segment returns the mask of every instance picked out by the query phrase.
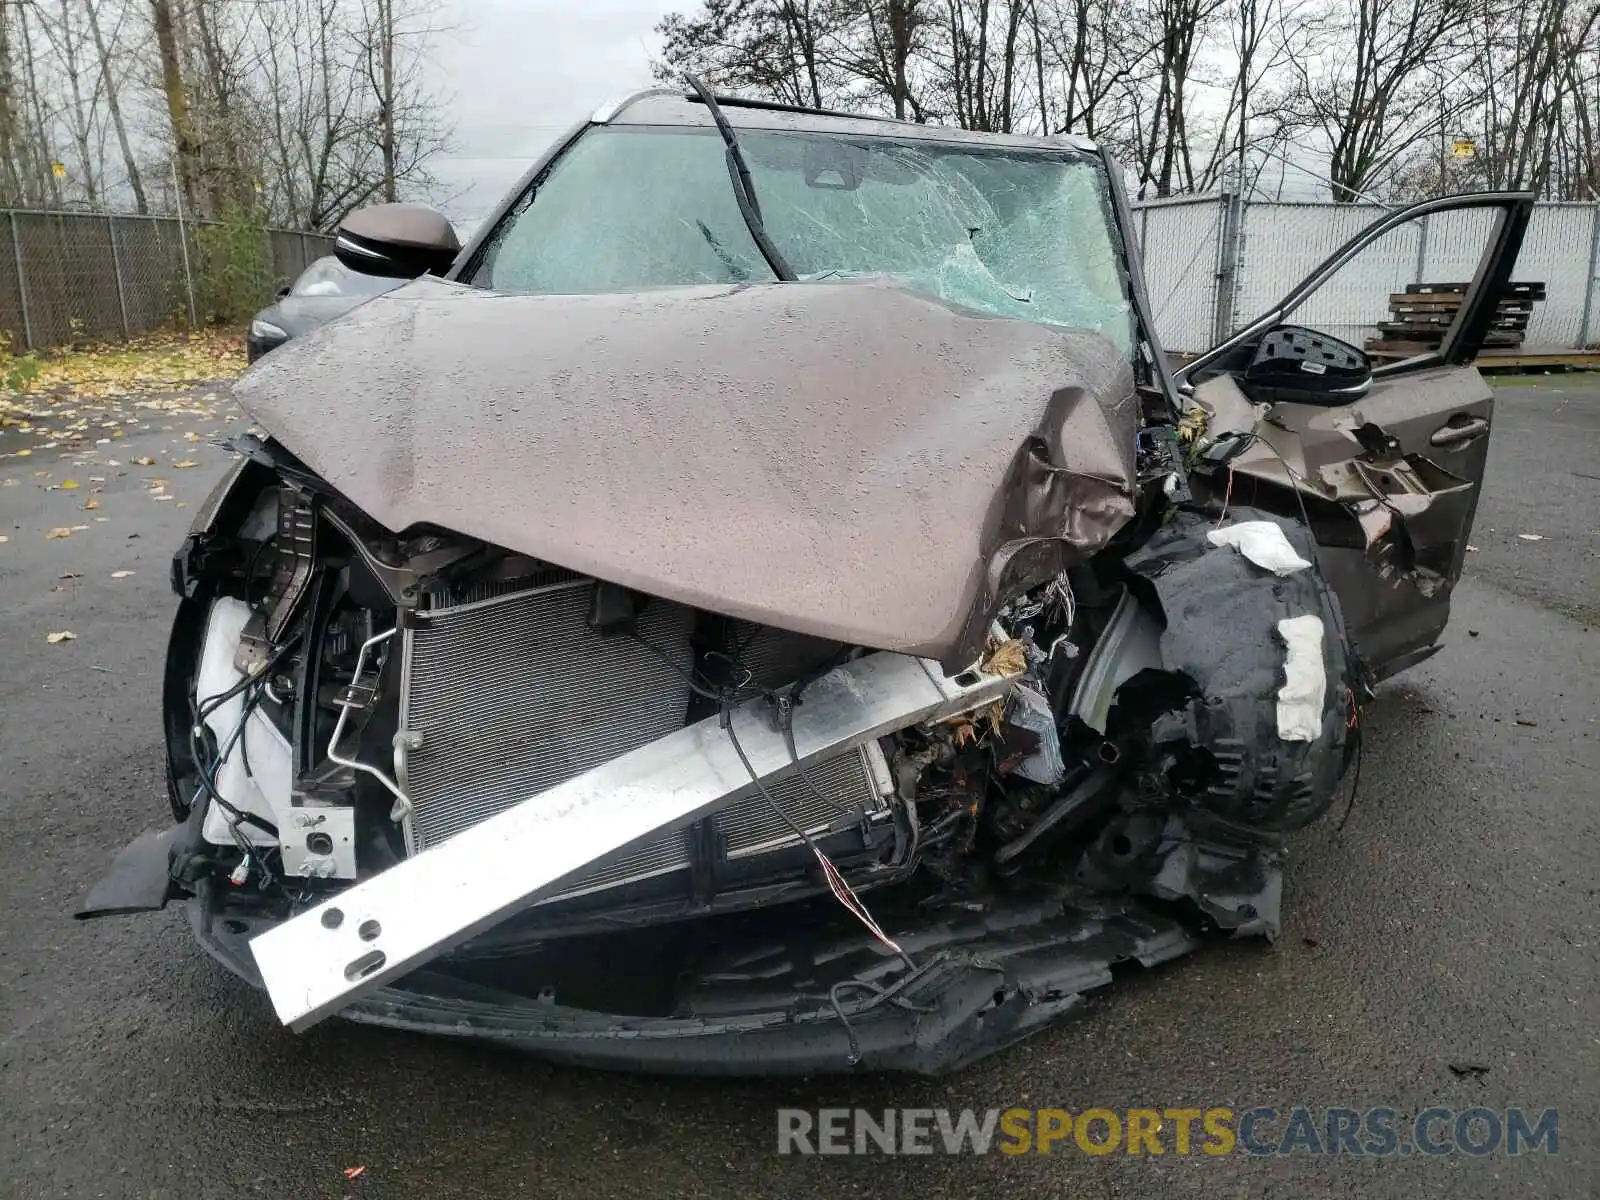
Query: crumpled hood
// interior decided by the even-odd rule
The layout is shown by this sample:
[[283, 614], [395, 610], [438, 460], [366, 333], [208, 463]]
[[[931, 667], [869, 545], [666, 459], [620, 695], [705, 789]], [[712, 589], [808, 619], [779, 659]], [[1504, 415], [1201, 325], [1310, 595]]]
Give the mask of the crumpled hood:
[[424, 278], [268, 355], [236, 384], [238, 399], [264, 429], [375, 520], [397, 533], [422, 522], [448, 528], [579, 572], [715, 612], [856, 644], [938, 658], [952, 671], [972, 662], [997, 607], [1013, 594], [1096, 552], [1133, 513], [1136, 410], [1130, 365], [1103, 336], [961, 311], [882, 281], [678, 288], [641, 294], [507, 296]]

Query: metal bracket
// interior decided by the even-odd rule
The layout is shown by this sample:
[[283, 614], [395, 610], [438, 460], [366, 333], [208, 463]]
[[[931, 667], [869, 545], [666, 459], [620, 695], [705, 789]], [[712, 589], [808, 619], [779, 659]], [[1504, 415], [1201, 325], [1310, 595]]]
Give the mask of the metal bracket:
[[284, 874], [303, 877], [353, 879], [357, 876], [355, 814], [353, 807], [298, 808], [279, 832]]

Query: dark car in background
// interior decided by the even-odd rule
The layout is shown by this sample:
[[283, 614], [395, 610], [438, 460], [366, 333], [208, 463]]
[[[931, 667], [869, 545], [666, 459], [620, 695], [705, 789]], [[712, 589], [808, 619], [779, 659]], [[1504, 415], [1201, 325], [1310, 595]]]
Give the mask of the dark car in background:
[[339, 317], [371, 298], [399, 287], [405, 280], [362, 274], [349, 269], [332, 255], [316, 259], [292, 284], [281, 291], [275, 303], [260, 311], [252, 320], [247, 337], [247, 360], [253, 362], [286, 341]]

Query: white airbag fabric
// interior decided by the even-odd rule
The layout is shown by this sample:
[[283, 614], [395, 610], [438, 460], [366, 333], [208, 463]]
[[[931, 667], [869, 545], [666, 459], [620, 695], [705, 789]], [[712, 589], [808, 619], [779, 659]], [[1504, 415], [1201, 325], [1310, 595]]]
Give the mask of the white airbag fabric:
[[1323, 648], [1324, 626], [1320, 617], [1313, 614], [1279, 620], [1276, 627], [1287, 648], [1284, 667], [1286, 682], [1278, 693], [1277, 720], [1280, 739], [1290, 741], [1315, 741], [1321, 733], [1326, 684]]
[[1270, 521], [1247, 521], [1207, 532], [1207, 538], [1212, 546], [1234, 546], [1251, 562], [1280, 576], [1286, 576], [1311, 566], [1310, 562], [1299, 556], [1279, 525]]

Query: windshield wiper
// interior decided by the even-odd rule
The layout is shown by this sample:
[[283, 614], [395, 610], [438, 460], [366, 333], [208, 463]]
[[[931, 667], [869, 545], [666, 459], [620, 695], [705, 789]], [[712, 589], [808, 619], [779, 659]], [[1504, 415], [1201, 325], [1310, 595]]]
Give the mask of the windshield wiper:
[[775, 275], [780, 281], [795, 281], [796, 275], [776, 247], [765, 230], [748, 168], [737, 141], [734, 131], [711, 92], [695, 74], [685, 74], [684, 79], [710, 113], [725, 145], [730, 176], [739, 210], [755, 243]]

